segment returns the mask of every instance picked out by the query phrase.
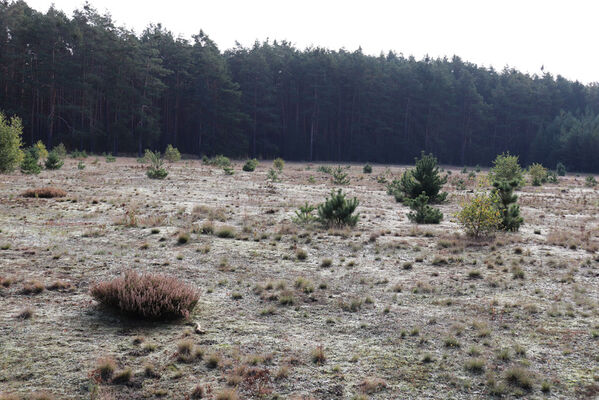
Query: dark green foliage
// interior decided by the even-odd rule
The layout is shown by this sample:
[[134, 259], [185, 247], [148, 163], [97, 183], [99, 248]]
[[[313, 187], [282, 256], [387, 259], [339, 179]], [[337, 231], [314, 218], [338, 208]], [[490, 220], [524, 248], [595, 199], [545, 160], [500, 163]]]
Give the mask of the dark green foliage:
[[412, 212], [408, 213], [409, 220], [418, 224], [437, 224], [442, 220], [443, 216], [441, 211], [428, 205], [428, 197], [423, 191], [419, 196], [414, 199], [407, 199], [406, 201], [407, 205], [411, 208]]
[[556, 166], [556, 172], [558, 176], [565, 176], [566, 174], [566, 169], [565, 165], [561, 162], [558, 162]]
[[329, 227], [336, 226], [334, 227], [346, 226], [356, 226], [359, 217], [359, 213], [353, 214], [359, 204], [358, 198], [347, 199], [345, 197], [340, 188], [337, 192], [333, 191], [331, 192], [330, 197], [327, 197], [324, 203], [318, 206], [318, 220], [324, 225]]
[[519, 205], [516, 204], [518, 197], [517, 195], [513, 194], [514, 189], [518, 187], [519, 181], [516, 179], [509, 181], [497, 181], [493, 183], [494, 188], [493, 191], [498, 197], [499, 201], [498, 205], [502, 220], [501, 225], [501, 229], [508, 231], [517, 231], [523, 222], [523, 219], [520, 215]]
[[150, 179], [165, 179], [168, 173], [163, 167], [163, 161], [160, 157], [160, 153], [156, 152], [146, 151], [146, 156], [150, 165], [146, 173]]
[[45, 165], [46, 169], [53, 170], [57, 170], [61, 168], [62, 167], [64, 163], [57, 152], [53, 150], [51, 151], [50, 151], [47, 158], [45, 162]]
[[20, 164], [23, 158], [23, 153], [21, 149], [22, 141], [22, 124], [20, 118], [13, 117], [9, 122], [2, 112], [0, 112], [0, 172], [11, 172]]
[[34, 147], [30, 147], [25, 151], [25, 155], [20, 168], [22, 173], [27, 174], [39, 174], [41, 171], [41, 167], [38, 163], [39, 156], [37, 151]]
[[447, 176], [441, 177], [439, 173], [439, 169], [437, 159], [431, 154], [426, 155], [423, 151], [420, 159], [415, 159], [416, 165], [414, 169], [405, 171], [397, 185], [397, 189], [394, 193], [397, 201], [398, 198], [411, 199], [416, 199], [423, 192], [431, 203], [439, 203], [445, 201], [447, 194], [446, 192], [441, 192], [442, 187], [447, 181]]
[[243, 167], [242, 166], [243, 171], [250, 172], [256, 171], [255, 170], [258, 164], [258, 160], [254, 158], [255, 159], [251, 159], [247, 160]]
[[336, 185], [348, 185], [350, 182], [348, 175], [341, 166], [336, 167], [332, 172], [332, 182]]
[[105, 152], [140, 153], [146, 148], [157, 149], [170, 142], [189, 153], [213, 155], [279, 157], [291, 160], [335, 160], [409, 163], [422, 149], [433, 150], [441, 162], [457, 165], [489, 165], [496, 154], [508, 150], [519, 156], [523, 165], [538, 162], [553, 166], [559, 159], [572, 170], [599, 171], [599, 158], [595, 156], [599, 145], [599, 87], [545, 73], [538, 77], [509, 68], [499, 71], [464, 61], [459, 57], [418, 59], [391, 52], [381, 57], [368, 55], [360, 51], [333, 50], [316, 45], [302, 50], [288, 42], [268, 40], [223, 51], [202, 30], [190, 39], [180, 38], [160, 25], [151, 25], [139, 34], [116, 25], [108, 13], [100, 13], [91, 6], [80, 7], [70, 17], [54, 8], [49, 12], [37, 12], [24, 1], [0, 1], [0, 108], [21, 117], [29, 146], [41, 139], [49, 146], [62, 142], [69, 147]]
[[317, 218], [313, 214], [315, 207], [306, 202], [304, 205], [299, 207], [299, 210], [295, 211], [296, 216], [292, 218], [293, 222], [300, 224], [307, 224], [314, 221]]
[[363, 172], [368, 174], [372, 173], [372, 166], [369, 164], [365, 164], [363, 168]]

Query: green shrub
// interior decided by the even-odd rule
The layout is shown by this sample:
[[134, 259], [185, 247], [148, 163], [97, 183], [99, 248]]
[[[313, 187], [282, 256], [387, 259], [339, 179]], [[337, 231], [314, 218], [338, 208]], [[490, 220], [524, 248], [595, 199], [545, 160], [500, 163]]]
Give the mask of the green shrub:
[[70, 157], [74, 159], [83, 158], [87, 158], [88, 156], [85, 150], [80, 151], [76, 149], [70, 153]]
[[38, 160], [44, 160], [48, 157], [48, 152], [44, 143], [40, 140], [38, 140], [33, 146], [38, 156]]
[[460, 211], [455, 215], [457, 220], [464, 229], [468, 235], [477, 238], [483, 237], [493, 233], [500, 227], [502, 221], [500, 212], [497, 206], [498, 200], [496, 196], [492, 194], [480, 193], [474, 196], [470, 201], [463, 203]]
[[327, 174], [332, 174], [332, 169], [330, 166], [324, 165], [322, 165], [317, 168], [318, 173], [319, 172], [321, 172]]
[[360, 214], [353, 214], [359, 204], [358, 198], [346, 199], [340, 188], [337, 192], [333, 191], [331, 192], [330, 197], [327, 197], [324, 203], [318, 206], [318, 218], [321, 223], [326, 226], [356, 226]]
[[221, 167], [230, 166], [231, 162], [229, 158], [222, 155], [216, 155], [215, 157], [209, 158], [205, 156], [202, 159], [204, 164], [214, 166]]
[[164, 158], [168, 161], [172, 163], [172, 162], [176, 162], [180, 160], [181, 159], [181, 155], [177, 148], [175, 148], [170, 144], [168, 144], [165, 150], [164, 154]]
[[226, 175], [233, 175], [234, 173], [234, 171], [232, 167], [230, 166], [223, 166], [223, 170]]
[[558, 162], [556, 166], [556, 172], [558, 176], [565, 176], [566, 174], [566, 169], [565, 165], [561, 162]]
[[164, 161], [160, 157], [160, 152], [153, 152], [146, 149], [146, 156], [150, 165], [147, 171], [147, 176], [151, 179], [163, 179], [169, 174], [163, 167]]
[[538, 163], [533, 163], [529, 168], [528, 172], [531, 178], [531, 182], [533, 186], [541, 186], [542, 184], [547, 182], [547, 178], [548, 174], [547, 169]]
[[254, 158], [255, 159], [251, 159], [247, 160], [243, 167], [242, 166], [243, 171], [250, 172], [256, 171], [255, 170], [258, 165], [258, 160]]
[[590, 175], [586, 177], [585, 181], [585, 185], [589, 187], [593, 187], [597, 185], [597, 182], [594, 176]]
[[116, 158], [111, 154], [109, 154], [105, 156], [105, 160], [107, 163], [111, 163], [116, 161]]
[[63, 161], [55, 150], [52, 150], [48, 155], [47, 160], [46, 158], [45, 165], [46, 169], [52, 170], [56, 170], [60, 169], [63, 165], [64, 163]]
[[518, 156], [513, 156], [508, 153], [503, 153], [497, 156], [493, 163], [494, 165], [489, 174], [490, 180], [492, 181], [505, 181], [509, 182], [515, 180], [517, 181], [519, 185], [523, 182], [523, 173], [518, 160]]
[[415, 169], [409, 170], [404, 173], [399, 181], [395, 184], [397, 188], [393, 193], [397, 200], [410, 199], [415, 199], [423, 192], [428, 196], [431, 203], [439, 203], [445, 201], [447, 194], [446, 192], [441, 192], [442, 187], [447, 181], [447, 176], [441, 177], [439, 174], [439, 169], [437, 159], [431, 154], [426, 155], [423, 151], [420, 159], [415, 159], [416, 164]]
[[78, 170], [82, 170], [86, 167], [84, 162], [81, 160], [79, 161], [77, 166]]
[[548, 171], [547, 176], [547, 182], [550, 183], [555, 184], [559, 183], [558, 176], [556, 172], [554, 171]]
[[9, 122], [1, 111], [0, 114], [0, 172], [4, 173], [13, 171], [16, 167], [20, 165], [25, 155], [21, 149], [22, 143], [22, 123], [20, 119], [16, 117], [11, 118]]
[[338, 185], [348, 185], [350, 182], [348, 175], [341, 166], [339, 166], [333, 170], [332, 175], [332, 180], [333, 184]]
[[59, 158], [63, 160], [65, 159], [67, 155], [67, 151], [65, 145], [62, 143], [60, 143], [52, 149], [59, 157]]
[[438, 224], [442, 220], [443, 216], [441, 211], [428, 205], [428, 196], [423, 192], [415, 199], [411, 199], [407, 200], [407, 204], [408, 204], [412, 211], [413, 212], [408, 213], [408, 219], [413, 222], [420, 224]]
[[500, 228], [507, 231], [517, 231], [523, 222], [523, 219], [520, 215], [520, 211], [519, 206], [516, 202], [518, 198], [517, 196], [513, 194], [513, 190], [518, 186], [518, 181], [515, 179], [509, 182], [503, 181], [497, 181], [493, 183], [494, 188], [493, 193], [498, 201], [496, 205], [500, 213], [501, 219]]
[[363, 169], [363, 173], [369, 174], [372, 173], [372, 166], [369, 164], [365, 164], [367, 165], [364, 165]]
[[273, 167], [276, 169], [280, 172], [283, 170], [285, 162], [284, 161], [282, 158], [276, 158], [273, 162]]
[[303, 206], [298, 207], [300, 209], [295, 211], [296, 216], [292, 218], [292, 221], [300, 225], [312, 223], [316, 218], [313, 214], [313, 212], [316, 208], [307, 202]]
[[41, 171], [41, 167], [38, 163], [39, 156], [38, 150], [34, 147], [29, 147], [25, 153], [25, 157], [21, 163], [21, 172], [25, 174], [39, 174]]
[[277, 170], [273, 169], [275, 168], [270, 168], [267, 175], [267, 180], [271, 182], [277, 182], [280, 180], [278, 174]]

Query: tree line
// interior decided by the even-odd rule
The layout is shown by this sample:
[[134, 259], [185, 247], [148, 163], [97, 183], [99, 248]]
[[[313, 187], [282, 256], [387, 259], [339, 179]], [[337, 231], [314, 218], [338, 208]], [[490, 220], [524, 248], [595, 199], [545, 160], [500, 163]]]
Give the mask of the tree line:
[[159, 24], [149, 26], [139, 35], [115, 24], [110, 15], [99, 13], [87, 3], [70, 17], [54, 7], [43, 13], [31, 9], [24, 1], [0, 1], [0, 110], [23, 119], [25, 143], [32, 144], [41, 139], [49, 148], [61, 142], [69, 148], [97, 152], [142, 154], [145, 148], [161, 150], [171, 143], [185, 153], [273, 158], [278, 157], [293, 160], [365, 161], [391, 163], [410, 163], [422, 151], [433, 152], [442, 163], [458, 165], [489, 165], [497, 154], [508, 151], [519, 156], [524, 165], [539, 161], [552, 169], [560, 161], [570, 170], [599, 172], [599, 85], [576, 82], [552, 74], [529, 75], [507, 67], [500, 71], [464, 61], [458, 57], [417, 59], [392, 52], [373, 57], [358, 51], [334, 50], [317, 47], [299, 49], [287, 41], [266, 41], [222, 51], [202, 30], [190, 40], [178, 37]]

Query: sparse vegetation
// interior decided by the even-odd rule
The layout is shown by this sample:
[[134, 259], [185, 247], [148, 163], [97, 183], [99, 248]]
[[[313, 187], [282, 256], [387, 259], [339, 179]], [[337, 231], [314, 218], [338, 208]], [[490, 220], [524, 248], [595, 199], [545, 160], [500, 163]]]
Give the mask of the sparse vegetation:
[[359, 202], [357, 198], [349, 199], [349, 200], [345, 198], [345, 194], [340, 189], [336, 192], [332, 191], [329, 197], [327, 197], [324, 203], [318, 206], [318, 218], [321, 223], [327, 227], [354, 226], [356, 225], [360, 214], [354, 214]]

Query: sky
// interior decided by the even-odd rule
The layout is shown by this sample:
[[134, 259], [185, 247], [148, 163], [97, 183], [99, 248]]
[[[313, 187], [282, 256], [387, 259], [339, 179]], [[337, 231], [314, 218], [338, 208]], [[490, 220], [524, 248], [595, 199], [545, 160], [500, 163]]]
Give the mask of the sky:
[[[465, 61], [500, 70], [507, 66], [533, 74], [541, 74], [541, 66], [547, 72], [585, 83], [599, 82], [599, 54], [597, 50], [599, 2], [591, 0], [546, 1], [530, 0], [344, 0], [307, 0], [297, 1], [275, 0], [198, 0], [194, 1], [172, 0], [164, 1], [142, 0], [89, 0], [90, 4], [102, 13], [108, 11], [118, 25], [127, 27], [139, 33], [150, 23], [160, 23], [177, 36], [189, 38], [201, 29], [223, 50], [234, 47], [236, 41], [245, 46], [268, 39], [287, 40], [302, 49], [309, 46], [315, 46], [352, 51], [360, 46], [365, 54], [377, 55], [391, 51], [419, 59], [426, 55], [437, 57], [458, 55]], [[83, 5], [83, 0], [25, 0], [33, 8], [44, 12], [53, 4], [70, 16], [73, 10]]]

